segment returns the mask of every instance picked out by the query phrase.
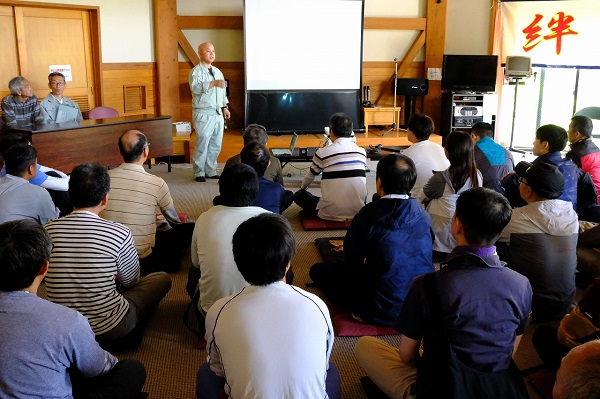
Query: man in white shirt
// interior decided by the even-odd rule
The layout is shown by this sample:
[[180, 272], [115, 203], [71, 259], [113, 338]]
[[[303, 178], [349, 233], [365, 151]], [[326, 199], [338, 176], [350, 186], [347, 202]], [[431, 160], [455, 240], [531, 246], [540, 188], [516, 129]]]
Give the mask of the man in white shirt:
[[219, 299], [210, 309], [206, 318], [206, 334], [208, 361], [200, 368], [197, 378], [197, 396], [204, 398], [218, 398], [223, 389], [230, 398], [261, 398], [265, 399], [286, 398], [341, 398], [339, 374], [333, 364], [329, 360], [334, 339], [334, 334], [328, 310], [324, 302], [315, 295], [285, 283], [285, 274], [289, 270], [295, 250], [295, 238], [289, 222], [282, 216], [270, 213], [263, 213], [244, 222], [237, 228], [232, 240], [232, 248], [237, 268], [243, 277], [250, 285], [234, 295]]
[[447, 169], [450, 165], [446, 157], [442, 146], [431, 141], [429, 139], [435, 128], [433, 120], [428, 115], [418, 113], [411, 116], [408, 123], [407, 138], [413, 144], [407, 149], [403, 151], [403, 155], [407, 156], [414, 161], [417, 172], [417, 180], [411, 192], [412, 198], [417, 198], [423, 187], [433, 175], [433, 171], [442, 171]]
[[200, 215], [196, 222], [192, 237], [191, 249], [192, 265], [188, 277], [187, 290], [192, 298], [197, 285], [200, 293], [198, 310], [205, 315], [216, 300], [237, 292], [248, 284], [237, 269], [234, 261], [232, 249], [232, 238], [235, 231], [240, 224], [249, 218], [268, 211], [260, 207], [252, 206], [259, 188], [258, 176], [252, 167], [244, 164], [238, 164], [228, 168], [224, 169], [219, 180], [220, 204], [211, 208]]

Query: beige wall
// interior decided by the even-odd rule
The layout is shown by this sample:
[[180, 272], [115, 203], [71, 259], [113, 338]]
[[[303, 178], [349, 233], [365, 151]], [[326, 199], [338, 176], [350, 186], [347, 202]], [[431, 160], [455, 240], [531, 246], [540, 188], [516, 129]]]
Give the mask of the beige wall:
[[[102, 63], [154, 62], [152, 18], [152, 0], [44, 0], [44, 2], [96, 6], [100, 7], [102, 51]], [[446, 34], [446, 53], [473, 54], [487, 53], [489, 32], [490, 12], [492, 0], [448, 0], [448, 20]], [[390, 31], [366, 31], [364, 38], [363, 61], [384, 61], [402, 58], [415, 37], [416, 32]], [[220, 61], [243, 61], [243, 35], [242, 31], [224, 30], [188, 30], [184, 32], [193, 47], [204, 41], [213, 41], [218, 52], [217, 56]], [[365, 17], [422, 17], [425, 13], [426, 0], [365, 0]], [[243, 0], [177, 0], [178, 15], [243, 15]], [[422, 60], [422, 54], [415, 59]], [[184, 56], [180, 56], [181, 61], [185, 60]]]

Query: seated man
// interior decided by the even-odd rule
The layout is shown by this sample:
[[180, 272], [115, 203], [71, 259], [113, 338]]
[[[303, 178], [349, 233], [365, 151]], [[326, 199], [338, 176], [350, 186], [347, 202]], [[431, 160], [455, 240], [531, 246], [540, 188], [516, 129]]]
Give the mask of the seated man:
[[430, 217], [420, 206], [417, 200], [409, 196], [416, 179], [416, 169], [411, 159], [403, 155], [390, 154], [381, 159], [377, 164], [376, 187], [381, 199], [364, 206], [352, 221], [344, 240], [344, 264], [314, 264], [310, 270], [310, 277], [332, 299], [345, 305], [356, 316], [369, 323], [389, 326], [393, 324], [399, 313], [410, 284], [415, 277], [434, 271], [432, 260], [432, 247], [434, 236]]
[[[247, 126], [242, 135], [244, 143], [244, 146], [252, 142], [257, 142], [265, 146], [266, 146], [268, 139], [268, 135], [264, 126], [256, 124], [251, 124]], [[282, 185], [284, 184], [283, 179], [281, 162], [278, 158], [272, 157], [271, 161], [264, 174], [265, 178], [276, 182]], [[241, 154], [237, 154], [228, 159], [224, 167], [225, 168], [241, 163]]]
[[532, 337], [533, 344], [540, 358], [549, 369], [558, 370], [561, 361], [571, 349], [591, 340], [600, 339], [600, 277], [593, 280], [591, 284], [586, 289], [581, 299], [573, 310], [562, 319], [558, 330], [549, 326], [540, 326], [534, 333]]
[[[365, 204], [367, 192], [366, 185], [366, 153], [364, 149], [356, 145], [353, 135], [353, 124], [351, 118], [343, 113], [337, 113], [331, 116], [329, 123], [332, 145], [318, 149], [312, 159], [312, 163], [301, 185], [301, 189], [294, 194], [294, 202], [300, 206], [304, 211], [325, 220], [342, 221], [352, 219]], [[321, 198], [307, 191], [308, 186], [313, 182], [314, 178], [322, 173], [321, 190]]]
[[[560, 153], [565, 147], [567, 143], [567, 132], [561, 127], [549, 124], [538, 128], [533, 145], [533, 154], [538, 157], [532, 162], [532, 164], [547, 163], [557, 166], [564, 177], [564, 189], [561, 195], [558, 199], [571, 202], [574, 208], [578, 213], [585, 212], [590, 205], [597, 203], [597, 196], [594, 185], [589, 176], [579, 169], [570, 159], [562, 158]], [[517, 177], [514, 173], [510, 173], [502, 180], [501, 184], [505, 191], [505, 195], [509, 200], [513, 208], [527, 205], [520, 195], [520, 185]]]
[[[40, 105], [43, 116], [46, 123], [52, 123], [72, 121], [82, 121], [83, 119], [80, 109], [77, 103], [63, 95], [66, 84], [65, 76], [59, 72], [53, 72], [48, 75], [48, 86], [51, 91], [46, 98], [41, 101]], [[67, 109], [65, 110], [66, 107], [73, 109], [71, 110]]]
[[2, 120], [4, 124], [4, 128], [11, 128], [15, 127], [22, 128], [33, 128], [37, 125], [44, 123], [44, 118], [39, 104], [29, 81], [20, 75], [10, 80], [8, 86], [11, 93], [2, 99], [1, 110], [2, 108]]
[[[62, 172], [39, 164], [37, 164], [36, 176], [29, 180], [29, 183], [45, 188], [50, 195], [53, 201], [60, 211], [62, 216], [69, 214], [73, 208], [67, 193], [68, 189], [69, 176]], [[14, 145], [22, 143], [31, 145], [31, 133], [15, 133], [5, 134], [0, 140], [0, 155], [5, 159], [8, 149]], [[6, 176], [6, 165], [5, 163], [0, 171], [0, 177]]]
[[572, 307], [575, 293], [576, 249], [579, 227], [577, 215], [573, 209], [571, 203], [559, 199], [564, 188], [564, 177], [558, 168], [551, 164], [541, 162], [528, 167], [522, 163], [516, 166], [517, 175], [521, 178], [520, 193], [528, 205], [514, 209], [511, 220], [500, 236], [499, 242], [508, 245], [508, 256], [502, 256], [508, 260], [508, 266], [528, 278], [533, 289], [532, 317], [534, 322], [543, 322], [561, 319]]
[[[461, 194], [457, 202], [451, 230], [458, 244], [438, 272], [415, 278], [405, 300], [395, 328], [402, 334], [399, 349], [373, 337], [363, 337], [359, 339], [354, 350], [358, 362], [375, 384], [391, 398], [409, 398], [420, 397], [433, 398], [452, 397], [449, 385], [444, 379], [448, 372], [449, 357], [443, 355], [451, 350], [460, 363], [472, 373], [467, 378], [482, 372], [500, 378], [499, 385], [489, 384], [487, 392], [469, 392], [468, 397], [494, 398], [525, 397], [518, 387], [518, 378], [508, 372], [512, 357], [528, 324], [532, 293], [528, 279], [506, 267], [495, 254], [494, 243], [511, 217], [511, 206], [501, 194], [486, 188], [474, 188]], [[453, 380], [468, 392], [472, 387], [461, 385], [461, 381]], [[423, 339], [423, 355], [419, 355], [420, 340]], [[428, 303], [437, 304], [437, 313]], [[432, 318], [432, 312], [440, 314]]]
[[191, 249], [192, 267], [189, 273], [187, 287], [188, 292], [192, 297], [197, 286], [199, 290], [199, 301], [197, 305], [199, 311], [205, 315], [216, 300], [237, 292], [248, 284], [235, 266], [232, 249], [232, 237], [238, 226], [249, 218], [268, 211], [260, 207], [252, 206], [259, 188], [258, 177], [255, 171], [250, 166], [243, 164], [238, 164], [228, 168], [224, 169], [219, 180], [220, 204], [213, 207], [201, 214], [196, 222], [192, 238]]
[[488, 123], [482, 122], [478, 122], [471, 127], [470, 131], [474, 144], [475, 142], [474, 151], [475, 159], [478, 170], [482, 173], [483, 181], [483, 187], [490, 188], [502, 194], [505, 193], [500, 182], [502, 177], [508, 173], [512, 172], [514, 168], [514, 160], [512, 154], [505, 148], [494, 141], [493, 136], [494, 132], [492, 126]]
[[[146, 172], [144, 165], [149, 156], [149, 144], [144, 134], [136, 130], [128, 130], [121, 135], [118, 142], [119, 149], [124, 161], [118, 168], [109, 170], [110, 182], [110, 200], [100, 215], [106, 219], [121, 223], [129, 228], [132, 234], [139, 259], [142, 276], [157, 271], [175, 272], [180, 268], [182, 254], [190, 247], [194, 223], [181, 223], [175, 208], [168, 186], [162, 178]], [[158, 208], [166, 220], [165, 227], [157, 230], [157, 221], [156, 212]]]
[[242, 162], [252, 167], [257, 172], [259, 179], [259, 189], [254, 204], [272, 212], [280, 214], [292, 204], [293, 200], [293, 193], [284, 189], [282, 185], [264, 177], [265, 172], [272, 159], [277, 159], [274, 157], [270, 157], [268, 149], [263, 145], [256, 142], [251, 142], [243, 148], [240, 154]]
[[7, 174], [0, 178], [0, 223], [13, 220], [32, 219], [44, 224], [50, 220], [59, 217], [59, 211], [54, 204], [48, 191], [28, 182], [36, 176], [37, 170], [37, 152], [34, 147], [27, 144], [18, 144], [11, 147], [4, 155]]
[[407, 156], [412, 159], [415, 165], [417, 173], [417, 179], [415, 184], [411, 191], [411, 196], [417, 198], [425, 185], [433, 175], [434, 171], [442, 171], [447, 169], [450, 165], [442, 146], [429, 140], [430, 135], [434, 132], [434, 122], [428, 115], [416, 113], [411, 116], [408, 123], [407, 138], [413, 144], [407, 149], [403, 151], [403, 155]]
[[197, 379], [197, 398], [219, 398], [222, 390], [232, 398], [341, 398], [339, 375], [336, 368], [329, 360], [334, 340], [334, 334], [328, 310], [324, 302], [315, 295], [298, 288], [285, 284], [285, 276], [295, 252], [295, 238], [288, 221], [283, 216], [266, 213], [251, 218], [241, 224], [233, 236], [233, 253], [237, 269], [250, 285], [234, 295], [220, 299], [210, 309], [206, 318], [207, 363], [200, 368]]
[[123, 350], [139, 345], [150, 312], [171, 289], [171, 279], [165, 272], [157, 272], [141, 278], [139, 263], [131, 233], [128, 228], [118, 223], [106, 220], [97, 215], [107, 206], [110, 178], [105, 168], [98, 163], [77, 165], [73, 170], [69, 185], [69, 193], [75, 210], [65, 217], [51, 221], [46, 226], [54, 245], [46, 278], [46, 289], [49, 300], [77, 310], [87, 317], [98, 342], [109, 350]]
[[[600, 150], [592, 140], [593, 123], [591, 119], [585, 116], [573, 116], [568, 131], [568, 138], [570, 143], [571, 150], [566, 154], [566, 158], [570, 159], [584, 172], [588, 173], [596, 189], [597, 198], [597, 202], [600, 203]], [[592, 204], [587, 209], [583, 210], [579, 209], [580, 220], [585, 220], [595, 222], [600, 222], [600, 206]]]
[[30, 220], [20, 220], [0, 224], [0, 292], [0, 371], [0, 396], [4, 398], [63, 398], [96, 397], [131, 398], [141, 390], [146, 376], [143, 364], [136, 360], [119, 361], [114, 356], [100, 348], [85, 317], [73, 310], [42, 299], [37, 296], [37, 291], [48, 270], [52, 241], [40, 224]]
[[553, 389], [553, 399], [590, 399], [597, 398], [600, 387], [600, 340], [594, 340], [581, 345], [571, 350], [567, 356], [562, 360]]

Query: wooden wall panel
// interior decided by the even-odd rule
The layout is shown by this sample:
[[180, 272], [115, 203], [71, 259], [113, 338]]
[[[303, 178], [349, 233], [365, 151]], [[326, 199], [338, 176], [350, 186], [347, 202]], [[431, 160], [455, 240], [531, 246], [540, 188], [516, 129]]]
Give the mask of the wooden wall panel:
[[[101, 105], [108, 106], [117, 109], [122, 116], [129, 115], [152, 114], [157, 113], [157, 102], [155, 97], [156, 87], [156, 68], [154, 63], [133, 63], [129, 64], [102, 64], [103, 98], [103, 102]], [[146, 88], [146, 109], [127, 113], [125, 111], [124, 90], [124, 86], [135, 86], [143, 84]]]

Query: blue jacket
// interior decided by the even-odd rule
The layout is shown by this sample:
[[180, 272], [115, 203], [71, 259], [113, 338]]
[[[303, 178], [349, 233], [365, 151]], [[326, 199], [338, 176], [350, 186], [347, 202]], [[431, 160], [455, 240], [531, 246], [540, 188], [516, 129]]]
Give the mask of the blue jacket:
[[280, 211], [281, 201], [284, 191], [284, 189], [282, 185], [276, 182], [267, 179], [263, 177], [259, 177], [259, 190], [253, 205], [260, 207], [277, 214], [281, 213]]
[[416, 199], [381, 198], [364, 206], [354, 218], [344, 240], [344, 250], [346, 273], [352, 273], [360, 284], [356, 294], [356, 308], [352, 311], [364, 320], [375, 324], [391, 326], [395, 322], [412, 281], [416, 277], [434, 270], [432, 262], [432, 249], [434, 234], [430, 217], [419, 205]]

